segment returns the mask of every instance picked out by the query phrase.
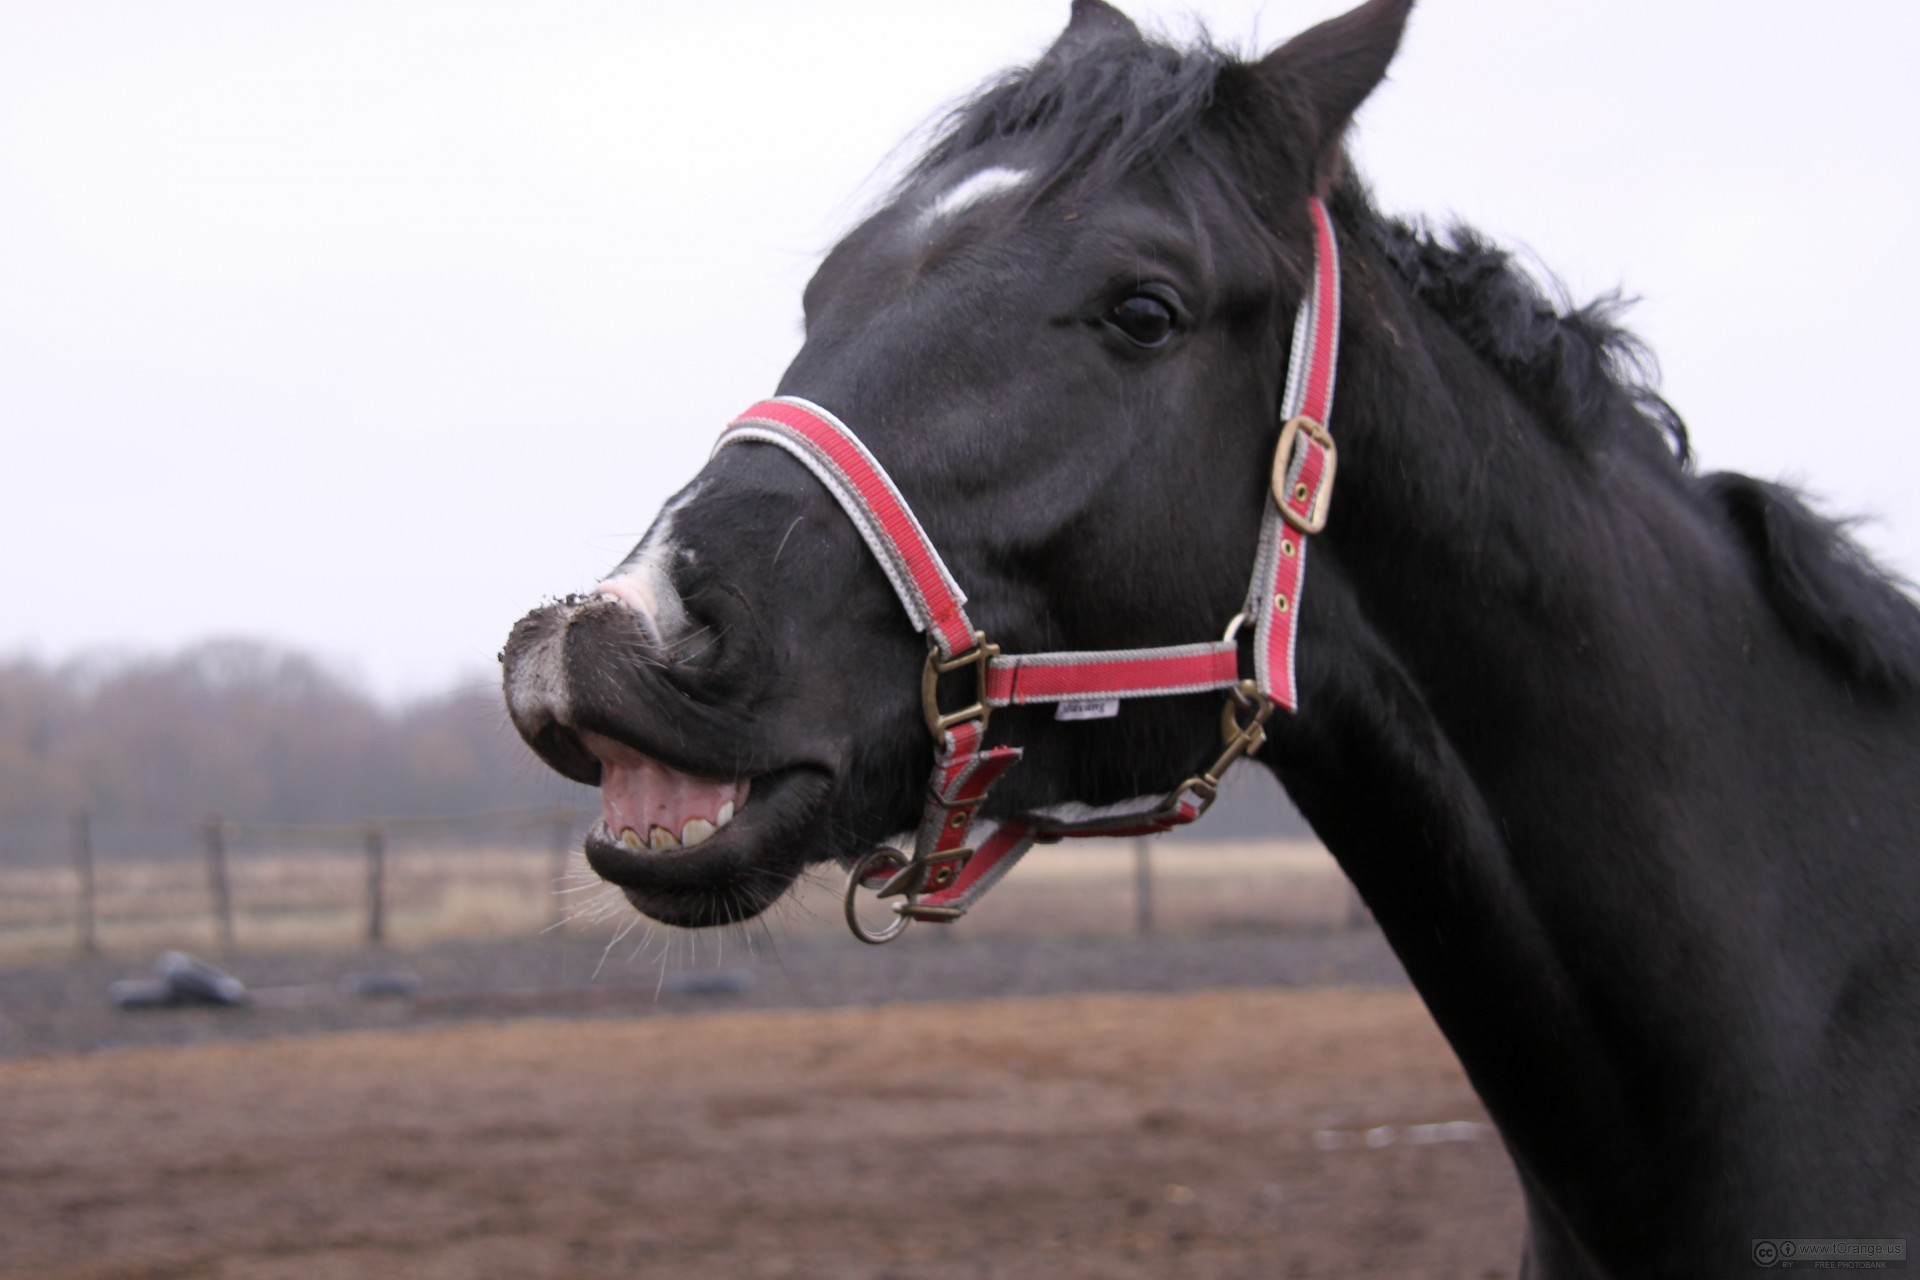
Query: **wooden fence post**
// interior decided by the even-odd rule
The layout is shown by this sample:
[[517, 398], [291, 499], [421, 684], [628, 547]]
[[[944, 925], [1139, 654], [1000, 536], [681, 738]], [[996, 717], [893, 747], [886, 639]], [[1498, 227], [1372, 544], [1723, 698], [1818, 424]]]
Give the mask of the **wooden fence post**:
[[562, 881], [572, 849], [575, 814], [572, 806], [555, 806], [551, 819], [549, 876], [549, 903], [548, 922], [550, 927], [561, 922], [564, 904], [560, 892]]
[[368, 823], [364, 832], [364, 844], [366, 856], [367, 940], [370, 945], [381, 946], [386, 942], [386, 905], [385, 901], [386, 841], [384, 828], [378, 823]]
[[210, 890], [212, 898], [218, 944], [223, 951], [231, 952], [235, 947], [234, 923], [224, 834], [222, 821], [218, 815], [210, 815], [202, 824]]
[[76, 921], [79, 947], [84, 954], [97, 953], [96, 912], [96, 890], [89, 810], [79, 808], [71, 815], [71, 849], [77, 887], [77, 904]]
[[1153, 881], [1151, 863], [1151, 849], [1148, 837], [1138, 836], [1134, 840], [1135, 866], [1136, 913], [1137, 932], [1143, 936], [1151, 933], [1153, 929]]

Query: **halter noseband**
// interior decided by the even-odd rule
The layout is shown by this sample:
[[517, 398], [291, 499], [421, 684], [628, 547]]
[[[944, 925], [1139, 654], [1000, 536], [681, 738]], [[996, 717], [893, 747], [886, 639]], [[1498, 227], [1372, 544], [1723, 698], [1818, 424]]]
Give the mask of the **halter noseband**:
[[[911, 920], [951, 921], [960, 917], [1036, 843], [1065, 837], [1151, 835], [1194, 821], [1212, 804], [1227, 767], [1261, 747], [1271, 710], [1298, 704], [1294, 660], [1308, 536], [1324, 527], [1337, 456], [1327, 429], [1334, 387], [1340, 303], [1337, 245], [1323, 202], [1309, 203], [1316, 240], [1313, 281], [1296, 318], [1271, 488], [1246, 605], [1219, 641], [1145, 649], [1006, 655], [968, 620], [963, 593], [888, 474], [848, 427], [829, 411], [795, 396], [759, 402], [729, 425], [714, 448], [757, 441], [786, 449], [826, 486], [858, 530], [930, 647], [922, 679], [922, 708], [937, 751], [927, 799], [911, 856], [885, 845], [854, 862], [846, 889], [846, 917], [856, 936], [870, 943], [888, 942]], [[1031, 813], [1000, 823], [973, 844], [975, 817], [990, 787], [1023, 754], [1020, 747], [984, 745], [985, 730], [993, 708], [1059, 702], [1062, 718], [1105, 718], [1121, 699], [1224, 691], [1229, 694], [1222, 713], [1223, 751], [1204, 772], [1189, 778], [1152, 809], [1071, 823]], [[898, 901], [894, 923], [871, 931], [854, 914], [855, 893], [863, 885]], [[971, 700], [954, 710], [942, 710], [941, 677], [971, 671]], [[1256, 619], [1254, 679], [1240, 678], [1237, 635], [1248, 618]]]

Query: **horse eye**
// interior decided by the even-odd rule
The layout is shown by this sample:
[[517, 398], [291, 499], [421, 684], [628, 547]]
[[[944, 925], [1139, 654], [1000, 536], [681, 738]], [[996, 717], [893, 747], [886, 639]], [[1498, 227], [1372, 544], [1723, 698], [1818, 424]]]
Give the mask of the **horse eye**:
[[1158, 298], [1145, 294], [1134, 294], [1115, 304], [1106, 314], [1105, 321], [1134, 343], [1146, 347], [1156, 347], [1167, 341], [1175, 326], [1175, 318], [1169, 306]]

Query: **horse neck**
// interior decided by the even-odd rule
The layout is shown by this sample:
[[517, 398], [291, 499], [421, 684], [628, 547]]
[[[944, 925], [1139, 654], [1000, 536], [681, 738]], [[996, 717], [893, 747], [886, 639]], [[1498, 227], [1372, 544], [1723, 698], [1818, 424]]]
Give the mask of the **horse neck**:
[[[1343, 454], [1329, 531], [1313, 546], [1301, 640], [1306, 714], [1281, 740], [1275, 770], [1361, 891], [1502, 1128], [1525, 1178], [1572, 1218], [1619, 1221], [1622, 1208], [1650, 1223], [1697, 1208], [1683, 1180], [1728, 1151], [1675, 1157], [1675, 1143], [1714, 1128], [1713, 1101], [1735, 1108], [1756, 1085], [1727, 1075], [1766, 1069], [1761, 989], [1782, 963], [1777, 942], [1742, 916], [1752, 902], [1806, 881], [1810, 854], [1762, 830], [1785, 817], [1763, 799], [1769, 769], [1794, 770], [1794, 716], [1829, 699], [1825, 684], [1770, 626], [1736, 548], [1685, 490], [1686, 478], [1646, 440], [1601, 441], [1587, 451], [1554, 437], [1514, 392], [1365, 250], [1352, 255], [1337, 425]], [[1742, 1169], [1713, 1167], [1712, 1176], [1739, 1181]]]

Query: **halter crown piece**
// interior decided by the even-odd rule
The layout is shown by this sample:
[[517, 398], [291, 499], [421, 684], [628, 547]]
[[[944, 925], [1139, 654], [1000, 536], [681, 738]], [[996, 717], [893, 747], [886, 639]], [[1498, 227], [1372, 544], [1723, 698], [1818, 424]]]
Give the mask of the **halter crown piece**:
[[[1334, 387], [1340, 302], [1337, 246], [1328, 213], [1317, 197], [1308, 203], [1317, 241], [1312, 282], [1295, 321], [1272, 483], [1246, 606], [1219, 641], [1146, 649], [1006, 655], [967, 619], [965, 597], [890, 477], [849, 428], [829, 411], [798, 397], [780, 397], [756, 404], [728, 426], [714, 449], [755, 441], [785, 449], [818, 478], [842, 506], [892, 584], [914, 626], [930, 643], [922, 681], [923, 710], [937, 750], [926, 803], [911, 855], [884, 845], [854, 862], [846, 889], [846, 915], [854, 934], [870, 944], [889, 941], [912, 920], [953, 921], [996, 884], [1035, 843], [1068, 837], [1151, 835], [1194, 821], [1212, 804], [1226, 768], [1260, 749], [1273, 707], [1296, 708], [1295, 651], [1308, 536], [1324, 527], [1337, 457], [1327, 426]], [[1222, 714], [1223, 750], [1214, 762], [1149, 809], [1074, 823], [1030, 813], [997, 823], [975, 821], [991, 786], [1023, 753], [1019, 747], [985, 745], [985, 730], [993, 708], [1047, 702], [1097, 702], [1222, 691], [1228, 695]], [[863, 885], [894, 902], [895, 919], [878, 931], [867, 928], [853, 908]], [[942, 677], [971, 671], [972, 701], [944, 711], [938, 698]], [[1238, 634], [1246, 619], [1256, 619], [1253, 679], [1240, 678]]]

